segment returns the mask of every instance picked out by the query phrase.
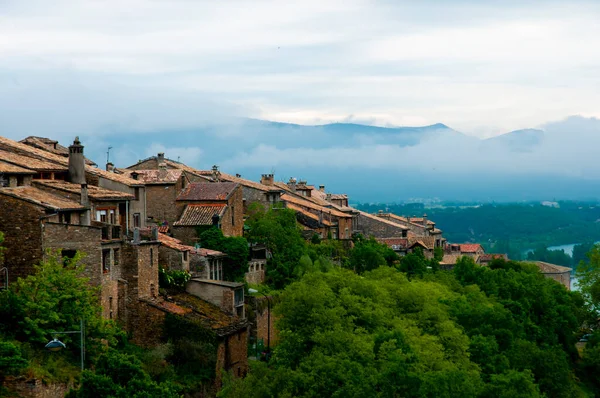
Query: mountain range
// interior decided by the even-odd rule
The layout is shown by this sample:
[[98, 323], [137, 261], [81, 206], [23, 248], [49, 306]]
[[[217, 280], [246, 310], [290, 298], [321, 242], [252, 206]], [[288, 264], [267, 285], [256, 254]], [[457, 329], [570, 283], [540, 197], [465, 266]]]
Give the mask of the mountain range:
[[105, 164], [107, 149], [111, 145], [110, 159], [120, 168], [161, 151], [169, 158], [181, 161], [198, 168], [209, 168], [215, 163], [228, 173], [237, 173], [257, 181], [262, 173], [274, 173], [277, 180], [285, 181], [291, 177], [301, 178], [318, 185], [323, 184], [332, 192], [348, 193], [353, 201], [370, 202], [377, 201], [384, 202], [401, 201], [410, 198], [437, 198], [449, 200], [506, 201], [558, 199], [600, 199], [600, 166], [596, 161], [596, 148], [600, 147], [600, 119], [573, 116], [561, 121], [548, 123], [537, 129], [523, 129], [486, 139], [469, 136], [440, 123], [422, 127], [382, 127], [350, 123], [337, 123], [322, 125], [304, 125], [239, 118], [192, 128], [150, 131], [130, 131], [117, 129], [82, 137], [87, 143], [86, 153], [99, 164]]

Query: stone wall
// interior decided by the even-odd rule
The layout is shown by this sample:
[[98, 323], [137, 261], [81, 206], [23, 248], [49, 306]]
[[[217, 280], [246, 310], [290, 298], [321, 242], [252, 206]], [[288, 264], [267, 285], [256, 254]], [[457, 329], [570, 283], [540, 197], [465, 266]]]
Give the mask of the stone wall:
[[266, 348], [268, 343], [273, 347], [277, 345], [279, 337], [278, 331], [275, 326], [277, 318], [271, 311], [270, 322], [270, 342], [269, 339], [269, 309], [266, 302], [266, 298], [262, 297], [260, 298], [256, 297], [257, 304], [255, 311], [256, 321], [256, 334], [257, 340], [262, 340]]
[[183, 256], [183, 252], [161, 245], [159, 248], [159, 264], [162, 266], [171, 270], [182, 270], [189, 271], [190, 267], [190, 254], [188, 251], [188, 260], [184, 262]]
[[265, 281], [265, 276], [267, 260], [265, 259], [253, 259], [248, 262], [248, 271], [245, 275], [245, 279], [247, 283], [252, 284], [259, 284]]
[[34, 273], [34, 264], [39, 263], [42, 258], [42, 233], [40, 217], [45, 215], [44, 209], [31, 203], [4, 195], [0, 195], [0, 229], [4, 234], [4, 265], [9, 269], [9, 283], [15, 282], [18, 277], [24, 277]]
[[376, 216], [368, 217], [362, 213], [358, 215], [357, 225], [358, 229], [363, 235], [370, 236], [377, 238], [402, 237], [403, 230], [402, 226], [395, 226], [383, 220], [379, 220]]
[[160, 344], [162, 342], [163, 328], [166, 316], [166, 312], [154, 306], [151, 302], [137, 300], [130, 305], [128, 314], [130, 327], [129, 330], [132, 342], [146, 348], [150, 348]]
[[243, 232], [244, 218], [244, 211], [243, 190], [240, 186], [230, 197], [227, 203], [227, 207], [221, 220], [221, 229], [225, 236], [242, 236]]
[[545, 277], [553, 279], [558, 282], [565, 286], [569, 291], [570, 289], [571, 274], [568, 270], [567, 272], [559, 273], [542, 273]]
[[175, 200], [182, 188], [182, 178], [180, 178], [176, 184], [152, 185], [146, 185], [146, 206], [147, 216], [153, 219], [154, 222], [160, 223], [167, 222], [170, 227], [178, 219], [181, 213], [175, 205]]
[[49, 384], [43, 383], [41, 379], [30, 379], [23, 376], [17, 377], [8, 376], [2, 384], [9, 392], [9, 397], [36, 398], [63, 398], [70, 389], [69, 385], [60, 383], [54, 384]]
[[216, 379], [216, 385], [220, 387], [222, 379], [222, 372], [223, 370], [230, 373], [233, 377], [244, 377], [248, 371], [248, 354], [247, 350], [248, 344], [248, 332], [247, 328], [243, 328], [235, 333], [227, 336], [224, 336], [219, 344], [217, 351], [217, 362], [216, 366], [217, 370]]
[[192, 246], [199, 241], [195, 226], [171, 226], [171, 232], [174, 237], [182, 242], [183, 244]]
[[132, 302], [136, 301], [141, 298], [149, 299], [158, 296], [158, 264], [159, 242], [143, 242], [139, 244], [127, 244], [123, 246], [122, 261], [122, 267], [123, 278], [127, 281], [128, 291], [128, 296]]

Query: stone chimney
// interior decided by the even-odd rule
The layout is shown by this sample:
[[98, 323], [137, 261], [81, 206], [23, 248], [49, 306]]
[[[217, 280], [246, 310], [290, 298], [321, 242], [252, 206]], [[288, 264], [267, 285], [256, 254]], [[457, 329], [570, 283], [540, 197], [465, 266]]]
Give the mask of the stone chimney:
[[287, 184], [290, 189], [294, 192], [296, 192], [296, 188], [297, 182], [295, 178], [291, 177], [288, 183]]
[[319, 191], [321, 192], [325, 192], [325, 185], [320, 185], [319, 187]]
[[114, 164], [112, 162], [108, 162], [107, 164], [106, 162], [106, 171], [110, 172], [114, 172]]
[[159, 152], [161, 153], [158, 153], [157, 157], [157, 161], [158, 165], [159, 165], [165, 161], [165, 157], [163, 152]]
[[134, 244], [138, 244], [141, 242], [140, 233], [140, 229], [137, 227], [135, 227], [133, 231], [133, 242]]
[[85, 206], [89, 206], [88, 187], [88, 185], [84, 183], [85, 184], [81, 184], [81, 195], [80, 201], [81, 205]]
[[264, 185], [271, 186], [274, 184], [274, 174], [262, 174], [260, 183]]
[[326, 201], [331, 202], [332, 200], [332, 195], [331, 193], [327, 193], [326, 196]]
[[77, 184], [86, 184], [85, 171], [84, 146], [79, 142], [79, 137], [75, 137], [73, 144], [69, 147], [69, 151], [68, 172], [69, 182]]
[[154, 241], [158, 241], [159, 239], [158, 231], [158, 227], [157, 226], [153, 226], [151, 229], [151, 239]]
[[242, 176], [242, 175], [238, 173], [237, 172], [235, 176], [238, 178], [241, 178]]
[[221, 174], [217, 165], [214, 165], [212, 168], [212, 178], [213, 182], [219, 182], [220, 180], [220, 176]]
[[88, 208], [80, 215], [80, 224], [87, 226], [91, 225], [91, 211], [89, 207], [90, 206], [88, 192], [88, 188], [87, 184], [81, 184], [80, 204]]
[[428, 223], [427, 214], [423, 214], [423, 225], [424, 227], [428, 227]]

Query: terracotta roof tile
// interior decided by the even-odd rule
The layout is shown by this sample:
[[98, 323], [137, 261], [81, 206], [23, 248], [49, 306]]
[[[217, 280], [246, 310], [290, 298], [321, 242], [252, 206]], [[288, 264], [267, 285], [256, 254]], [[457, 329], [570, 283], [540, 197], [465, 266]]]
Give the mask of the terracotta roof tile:
[[194, 247], [182, 244], [182, 242], [175, 238], [166, 235], [162, 233], [159, 233], [158, 235], [160, 243], [163, 245], [167, 247], [175, 250], [184, 252], [185, 251], [190, 251], [194, 250]]
[[0, 160], [9, 163], [22, 167], [39, 171], [68, 171], [68, 167], [64, 165], [33, 158], [27, 156], [4, 150], [0, 150]]
[[181, 201], [226, 201], [238, 186], [238, 184], [230, 182], [204, 182], [198, 183], [190, 183], [179, 195], [176, 200]]
[[57, 210], [83, 210], [86, 208], [78, 202], [64, 198], [60, 196], [52, 194], [48, 192], [32, 186], [20, 186], [22, 187], [6, 188], [0, 188], [0, 194], [10, 196], [30, 202], [48, 209]]
[[477, 253], [477, 251], [483, 250], [482, 246], [479, 244], [460, 244], [460, 252], [463, 253]]
[[488, 254], [481, 254], [479, 257], [480, 262], [490, 262], [493, 260], [497, 259], [501, 259], [508, 260], [508, 258], [506, 254], [499, 254], [492, 253]]
[[319, 211], [323, 211], [324, 214], [330, 214], [335, 217], [348, 218], [352, 217], [351, 215], [341, 212], [335, 209], [322, 206], [315, 203], [306, 199], [302, 199], [287, 193], [281, 196], [281, 200], [285, 202], [291, 203], [297, 206], [301, 206], [307, 208]]
[[[111, 190], [95, 186], [88, 186], [88, 197], [95, 200], [133, 200], [134, 196], [130, 194], [118, 191]], [[34, 180], [33, 185], [41, 186], [50, 188], [65, 192], [79, 195], [81, 192], [81, 185], [59, 180]]]
[[6, 162], [0, 160], [0, 173], [21, 174], [35, 174], [37, 173], [33, 170], [21, 167], [17, 165]]
[[184, 170], [176, 169], [168, 169], [163, 172], [160, 170], [136, 170], [120, 169], [123, 175], [129, 178], [133, 178], [130, 174], [137, 173], [138, 175], [136, 180], [144, 183], [145, 184], [174, 184], [178, 181], [182, 174]]
[[[69, 153], [69, 149], [66, 147], [58, 143], [58, 141], [43, 137], [29, 136], [19, 142], [60, 156], [68, 157]], [[96, 165], [96, 163], [86, 158], [85, 159], [86, 164], [94, 166]]]
[[375, 215], [367, 213], [368, 212], [359, 211], [360, 215], [361, 216], [390, 225], [400, 229], [406, 230], [410, 229], [405, 226], [391, 221], [381, 217], [379, 217]]
[[406, 249], [408, 246], [408, 239], [406, 238], [380, 238], [376, 240], [383, 244], [385, 244], [391, 248], [397, 248]]
[[324, 218], [320, 221], [319, 220], [319, 216], [316, 215], [310, 212], [299, 206], [297, 206], [291, 203], [287, 203], [287, 208], [291, 209], [304, 215], [305, 216], [310, 218], [326, 226], [332, 226], [333, 224], [329, 221]]
[[185, 209], [179, 220], [174, 223], [175, 226], [186, 226], [209, 225], [213, 223], [212, 219], [214, 215], [218, 215], [222, 217], [227, 206], [224, 204], [188, 204]]
[[536, 261], [532, 263], [535, 264], [540, 270], [543, 274], [556, 274], [570, 272], [572, 271], [572, 268], [557, 265], [540, 261]]

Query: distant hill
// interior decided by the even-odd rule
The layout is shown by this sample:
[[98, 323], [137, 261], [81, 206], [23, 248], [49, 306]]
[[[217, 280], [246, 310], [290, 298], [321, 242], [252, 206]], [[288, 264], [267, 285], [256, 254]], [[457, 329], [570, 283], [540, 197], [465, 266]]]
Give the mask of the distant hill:
[[523, 129], [514, 131], [498, 136], [487, 139], [482, 142], [483, 146], [488, 148], [496, 146], [503, 146], [511, 151], [522, 152], [529, 152], [533, 150], [542, 143], [545, 135], [544, 131], [536, 129]]

